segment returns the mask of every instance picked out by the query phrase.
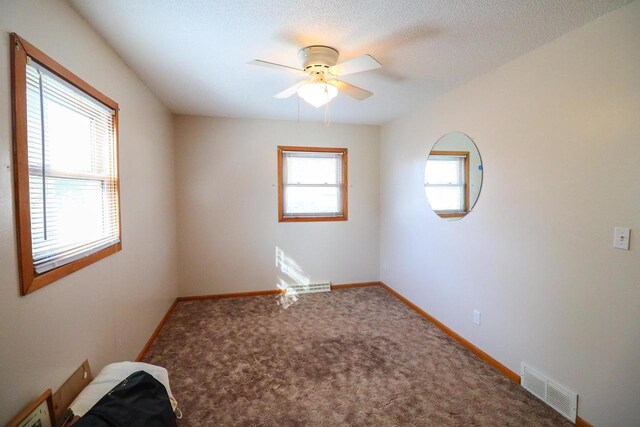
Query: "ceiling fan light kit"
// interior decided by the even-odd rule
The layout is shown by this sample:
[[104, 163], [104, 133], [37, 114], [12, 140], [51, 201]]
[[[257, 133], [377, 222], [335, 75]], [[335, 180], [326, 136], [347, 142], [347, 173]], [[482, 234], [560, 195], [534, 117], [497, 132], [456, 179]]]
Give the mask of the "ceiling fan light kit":
[[301, 64], [302, 69], [260, 60], [254, 60], [249, 64], [279, 69], [298, 74], [305, 74], [309, 76], [309, 80], [300, 82], [274, 96], [281, 99], [287, 98], [297, 93], [305, 101], [317, 108], [327, 104], [341, 92], [346, 94], [358, 100], [363, 100], [374, 94], [373, 93], [341, 81], [336, 77], [380, 68], [381, 64], [369, 55], [363, 55], [338, 64], [339, 52], [332, 47], [320, 45], [313, 45], [302, 48], [298, 53], [298, 58]]
[[321, 81], [309, 82], [302, 85], [298, 88], [297, 92], [300, 97], [307, 102], [317, 108], [321, 107], [331, 101], [338, 93], [338, 88], [332, 84]]

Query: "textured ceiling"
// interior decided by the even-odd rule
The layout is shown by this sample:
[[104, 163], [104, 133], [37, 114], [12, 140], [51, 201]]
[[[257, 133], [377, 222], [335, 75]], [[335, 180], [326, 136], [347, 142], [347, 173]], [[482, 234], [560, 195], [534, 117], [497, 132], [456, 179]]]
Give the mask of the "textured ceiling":
[[298, 67], [296, 53], [302, 47], [313, 44], [325, 44], [339, 49], [341, 62], [367, 52], [383, 63], [383, 69], [344, 77], [345, 81], [372, 91], [376, 95], [364, 101], [357, 101], [340, 94], [331, 104], [331, 117], [334, 122], [381, 124], [402, 115], [419, 103], [427, 101], [477, 76], [493, 69], [559, 36], [625, 4], [631, 0], [474, 0], [326, 0], [320, 1], [263, 0], [69, 0], [72, 5], [108, 42], [173, 112], [179, 114], [280, 119], [324, 120], [324, 111], [310, 106], [294, 97], [284, 100], [274, 99], [273, 95], [301, 80], [292, 74], [245, 64], [256, 58]]

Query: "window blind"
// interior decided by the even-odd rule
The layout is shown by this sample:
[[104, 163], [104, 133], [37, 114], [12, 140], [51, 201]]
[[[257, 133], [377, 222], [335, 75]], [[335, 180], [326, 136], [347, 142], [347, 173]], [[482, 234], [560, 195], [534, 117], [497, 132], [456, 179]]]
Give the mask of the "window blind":
[[342, 201], [343, 172], [342, 167], [342, 153], [285, 151], [282, 154], [283, 176], [283, 217], [344, 217]]
[[33, 263], [36, 273], [40, 274], [91, 254], [120, 241], [120, 233], [118, 201], [117, 143], [115, 135], [114, 111], [68, 83], [30, 59], [26, 69], [27, 132], [31, 231]]

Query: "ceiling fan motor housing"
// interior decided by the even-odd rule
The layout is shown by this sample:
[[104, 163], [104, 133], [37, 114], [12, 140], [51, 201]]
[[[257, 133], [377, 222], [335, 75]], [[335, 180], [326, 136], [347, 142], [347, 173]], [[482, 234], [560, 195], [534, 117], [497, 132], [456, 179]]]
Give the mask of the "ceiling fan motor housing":
[[302, 49], [298, 52], [298, 57], [304, 70], [309, 73], [324, 73], [331, 67], [337, 64], [339, 54], [337, 50], [328, 46], [318, 45], [311, 45], [313, 46], [308, 46]]

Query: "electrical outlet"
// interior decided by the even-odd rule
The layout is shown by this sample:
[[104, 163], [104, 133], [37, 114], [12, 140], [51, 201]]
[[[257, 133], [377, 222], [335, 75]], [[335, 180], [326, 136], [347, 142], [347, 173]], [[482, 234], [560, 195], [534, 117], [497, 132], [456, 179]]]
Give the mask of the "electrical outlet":
[[629, 250], [629, 245], [630, 229], [622, 227], [615, 227], [614, 232], [614, 247], [618, 249]]
[[475, 310], [474, 308], [473, 315], [474, 315], [473, 320], [476, 325], [480, 325], [481, 321], [481, 314], [479, 310]]

